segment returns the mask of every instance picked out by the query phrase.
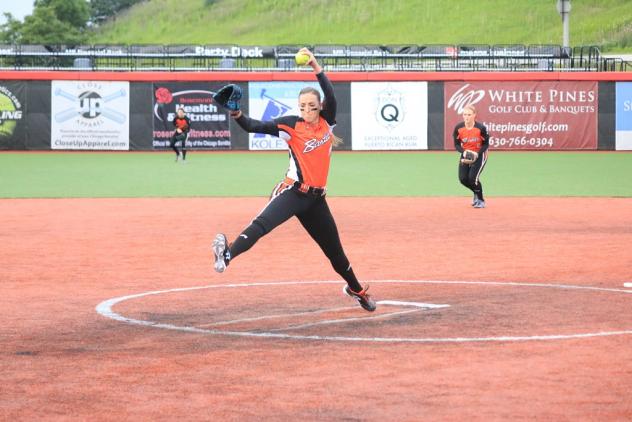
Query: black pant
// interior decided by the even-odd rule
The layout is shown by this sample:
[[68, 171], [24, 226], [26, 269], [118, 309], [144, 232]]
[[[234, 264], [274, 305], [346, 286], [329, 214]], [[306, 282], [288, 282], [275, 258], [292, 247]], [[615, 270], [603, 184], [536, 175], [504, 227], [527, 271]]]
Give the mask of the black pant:
[[181, 142], [182, 148], [182, 156], [184, 160], [186, 157], [186, 145], [187, 133], [183, 132], [182, 133], [174, 132], [173, 136], [171, 138], [170, 142], [170, 146], [178, 156], [180, 152], [178, 149], [176, 145], [177, 142]]
[[458, 173], [460, 182], [466, 187], [471, 190], [478, 199], [484, 200], [483, 193], [483, 189], [479, 179], [487, 160], [487, 152], [480, 154], [475, 162], [470, 165], [459, 162], [459, 168]]
[[334, 270], [346, 280], [352, 290], [358, 291], [362, 289], [343, 250], [336, 224], [324, 196], [312, 194], [306, 194], [281, 182], [274, 190], [266, 207], [238, 237], [229, 247], [229, 252], [231, 260], [252, 247], [259, 239], [290, 218], [296, 216], [301, 224], [320, 247], [329, 260]]

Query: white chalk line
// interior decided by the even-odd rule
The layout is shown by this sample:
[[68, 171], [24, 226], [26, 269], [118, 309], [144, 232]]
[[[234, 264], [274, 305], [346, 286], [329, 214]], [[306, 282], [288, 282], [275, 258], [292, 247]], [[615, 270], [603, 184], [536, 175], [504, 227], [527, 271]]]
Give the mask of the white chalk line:
[[[260, 321], [270, 319], [296, 317], [300, 316], [313, 315], [351, 310], [357, 310], [358, 306], [350, 306], [348, 307], [339, 307], [299, 312], [269, 315], [222, 321], [204, 324], [199, 324], [195, 327], [203, 328], [239, 324], [237, 323]], [[390, 300], [383, 300], [375, 302], [379, 305], [406, 307], [414, 307], [426, 309], [436, 309], [448, 307], [451, 305], [442, 305], [426, 303], [398, 301]], [[290, 328], [280, 328], [269, 331], [281, 331], [283, 330], [322, 324], [331, 321], [331, 323], [339, 323], [349, 321], [353, 321], [361, 319], [377, 319], [392, 315], [398, 315], [399, 313], [382, 314], [374, 317], [352, 318], [333, 320], [327, 320], [316, 323], [301, 324]]]
[[[217, 330], [167, 324], [129, 318], [114, 312], [111, 308], [121, 302], [142, 297], [174, 292], [182, 292], [206, 289], [223, 288], [300, 285], [313, 284], [340, 284], [340, 281], [289, 281], [285, 282], [247, 283], [238, 283], [219, 285], [211, 285], [153, 291], [113, 298], [101, 302], [95, 307], [96, 312], [107, 318], [130, 324], [185, 332], [226, 336], [302, 340], [336, 341], [349, 342], [400, 343], [450, 343], [473, 342], [503, 342], [559, 340], [592, 338], [632, 334], [632, 329], [583, 333], [546, 335], [471, 337], [423, 338], [382, 337], [358, 337], [303, 335], [294, 335], [270, 332], [245, 332]], [[463, 281], [414, 280], [375, 280], [370, 283], [417, 284], [480, 285], [491, 286], [516, 286], [595, 291], [632, 294], [632, 290], [587, 286], [541, 283]]]
[[433, 304], [429, 303], [409, 302], [404, 301], [386, 300], [376, 301], [377, 304], [383, 305], [411, 307], [415, 307], [427, 309], [437, 309], [451, 307], [447, 304]]
[[357, 306], [351, 306], [347, 307], [343, 307], [329, 308], [317, 310], [300, 312], [279, 314], [271, 315], [266, 315], [258, 317], [253, 317], [240, 319], [230, 320], [223, 321], [205, 324], [198, 324], [197, 327], [211, 327], [235, 324], [246, 322], [260, 321], [268, 319], [285, 318], [299, 316], [313, 315], [334, 312], [348, 310], [357, 309]]
[[290, 330], [301, 329], [312, 327], [320, 325], [326, 325], [344, 323], [356, 321], [361, 321], [381, 319], [387, 318], [393, 316], [417, 312], [421, 311], [423, 309], [417, 308], [418, 309], [407, 310], [388, 313], [383, 314], [374, 316], [362, 317], [343, 318], [339, 319], [318, 321], [316, 322], [292, 325], [286, 327], [270, 329], [266, 330], [269, 332], [277, 332]]

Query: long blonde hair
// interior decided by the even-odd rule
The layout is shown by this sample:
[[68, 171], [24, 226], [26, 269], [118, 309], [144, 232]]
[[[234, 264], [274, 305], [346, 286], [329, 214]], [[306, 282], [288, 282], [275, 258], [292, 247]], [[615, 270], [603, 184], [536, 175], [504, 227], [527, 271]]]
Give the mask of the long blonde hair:
[[[314, 94], [317, 98], [319, 103], [321, 103], [321, 96], [320, 91], [312, 87], [308, 86], [303, 88], [302, 88], [300, 92], [299, 93], [299, 97], [304, 94]], [[333, 137], [332, 144], [334, 146], [338, 146], [344, 143], [342, 138], [341, 138], [336, 135], [332, 132]]]

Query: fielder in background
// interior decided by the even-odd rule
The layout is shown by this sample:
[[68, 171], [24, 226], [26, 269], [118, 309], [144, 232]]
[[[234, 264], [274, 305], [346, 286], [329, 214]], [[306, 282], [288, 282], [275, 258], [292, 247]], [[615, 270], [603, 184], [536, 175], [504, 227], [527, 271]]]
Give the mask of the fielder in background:
[[319, 90], [309, 87], [302, 88], [298, 98], [300, 116], [285, 116], [266, 122], [252, 119], [239, 110], [239, 103], [233, 100], [241, 98], [241, 89], [233, 84], [221, 89], [214, 97], [217, 103], [229, 109], [237, 124], [247, 132], [273, 135], [286, 141], [289, 148], [289, 168], [283, 181], [276, 185], [266, 206], [229, 246], [225, 234], [216, 234], [212, 247], [215, 258], [214, 269], [222, 273], [236, 257], [250, 249], [257, 241], [294, 215], [328, 258], [333, 268], [347, 283], [344, 287], [344, 293], [354, 299], [367, 311], [375, 311], [376, 302], [367, 294], [368, 286], [363, 287], [356, 277], [349, 261], [343, 250], [336, 224], [326, 201], [326, 187], [332, 148], [339, 140], [332, 131], [336, 123], [337, 104], [332, 85], [310, 50], [304, 48], [298, 52], [309, 57], [297, 57], [297, 64], [311, 66], [324, 94], [322, 102]]
[[[179, 108], [173, 120], [173, 124], [175, 129], [170, 141], [170, 147], [176, 152], [176, 162], [181, 160], [185, 163], [186, 157], [186, 142], [190, 128], [190, 119], [185, 115], [185, 111], [183, 108]], [[181, 143], [181, 150], [178, 149], [176, 143]]]
[[460, 154], [459, 171], [458, 169], [459, 179], [462, 184], [473, 192], [473, 197], [472, 206], [476, 208], [485, 208], [485, 203], [482, 185], [480, 181], [480, 176], [483, 170], [487, 160], [487, 152], [489, 145], [489, 135], [485, 126], [475, 120], [476, 116], [476, 108], [472, 105], [466, 105], [462, 111], [463, 121], [455, 126], [453, 133], [454, 145], [456, 149]]

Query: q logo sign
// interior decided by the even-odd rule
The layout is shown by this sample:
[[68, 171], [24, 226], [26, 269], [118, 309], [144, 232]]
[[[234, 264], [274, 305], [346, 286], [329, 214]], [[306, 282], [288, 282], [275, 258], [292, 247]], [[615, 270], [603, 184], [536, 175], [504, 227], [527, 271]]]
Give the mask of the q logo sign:
[[400, 124], [405, 119], [403, 94], [389, 85], [387, 88], [377, 94], [375, 116], [377, 123], [389, 130], [391, 130]]
[[13, 93], [9, 89], [4, 86], [0, 86], [0, 138], [9, 137], [13, 135], [18, 121], [22, 119], [23, 115], [21, 103]]

